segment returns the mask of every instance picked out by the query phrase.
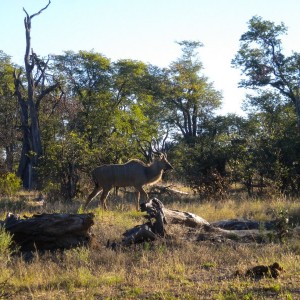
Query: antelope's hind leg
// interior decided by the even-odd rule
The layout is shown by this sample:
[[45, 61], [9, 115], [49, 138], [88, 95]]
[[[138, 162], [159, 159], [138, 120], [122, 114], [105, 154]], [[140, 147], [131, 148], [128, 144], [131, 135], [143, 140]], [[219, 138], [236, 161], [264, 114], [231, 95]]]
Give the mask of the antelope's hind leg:
[[102, 188], [98, 186], [95, 186], [94, 189], [90, 195], [89, 195], [83, 208], [85, 210], [88, 205], [94, 197], [95, 197], [101, 192]]

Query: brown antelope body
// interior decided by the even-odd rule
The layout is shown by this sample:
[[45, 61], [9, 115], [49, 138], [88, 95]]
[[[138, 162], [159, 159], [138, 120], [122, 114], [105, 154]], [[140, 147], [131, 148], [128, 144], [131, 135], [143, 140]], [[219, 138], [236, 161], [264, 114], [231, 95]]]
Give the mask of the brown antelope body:
[[92, 172], [92, 177], [95, 184], [94, 190], [92, 192], [88, 197], [83, 209], [85, 209], [92, 199], [97, 196], [103, 189], [100, 200], [104, 209], [107, 209], [106, 199], [110, 191], [113, 187], [124, 187], [133, 186], [137, 192], [137, 210], [139, 208], [140, 193], [147, 199], [149, 197], [143, 188], [144, 185], [153, 184], [159, 181], [162, 176], [164, 170], [174, 169], [167, 160], [165, 155], [161, 154], [160, 158], [153, 161], [151, 164], [147, 165], [140, 161], [135, 159], [123, 164], [117, 164], [103, 165], [94, 169]]

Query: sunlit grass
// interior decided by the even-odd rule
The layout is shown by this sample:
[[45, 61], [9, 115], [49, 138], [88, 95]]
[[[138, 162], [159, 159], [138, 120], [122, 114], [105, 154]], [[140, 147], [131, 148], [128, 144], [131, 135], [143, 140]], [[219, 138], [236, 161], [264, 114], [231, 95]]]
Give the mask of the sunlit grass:
[[299, 208], [299, 200], [289, 199], [273, 199], [269, 200], [261, 199], [253, 199], [235, 200], [227, 199], [222, 201], [212, 202], [191, 202], [187, 204], [176, 202], [167, 207], [191, 212], [200, 216], [210, 222], [228, 219], [251, 219], [259, 221], [264, 221], [272, 219], [276, 213], [282, 210], [287, 210], [292, 216], [296, 217], [300, 211]]

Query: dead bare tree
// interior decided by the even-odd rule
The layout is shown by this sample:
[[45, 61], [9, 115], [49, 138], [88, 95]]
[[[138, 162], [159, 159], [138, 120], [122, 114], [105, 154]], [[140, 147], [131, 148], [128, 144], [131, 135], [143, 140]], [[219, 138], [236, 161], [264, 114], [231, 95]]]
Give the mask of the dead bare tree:
[[31, 27], [32, 19], [47, 9], [51, 2], [50, 0], [49, 0], [48, 4], [35, 14], [29, 15], [25, 9], [23, 8], [26, 15], [24, 22], [26, 37], [26, 47], [24, 59], [25, 69], [26, 86], [24, 88], [22, 69], [15, 70], [14, 74], [15, 84], [15, 93], [18, 99], [20, 110], [20, 115], [22, 134], [22, 149], [18, 171], [18, 175], [22, 180], [24, 188], [31, 189], [37, 187], [37, 182], [36, 167], [43, 152], [41, 138], [39, 120], [39, 108], [42, 100], [53, 91], [59, 87], [59, 83], [57, 82], [49, 84], [47, 77], [46, 71], [48, 68], [49, 59], [45, 62], [38, 57], [31, 47]]

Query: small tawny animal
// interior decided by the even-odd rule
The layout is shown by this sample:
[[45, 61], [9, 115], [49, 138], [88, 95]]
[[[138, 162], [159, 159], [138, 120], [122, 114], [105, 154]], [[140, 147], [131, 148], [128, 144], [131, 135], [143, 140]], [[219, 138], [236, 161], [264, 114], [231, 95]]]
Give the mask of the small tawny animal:
[[137, 201], [136, 205], [139, 210], [140, 193], [148, 200], [148, 196], [143, 187], [144, 185], [153, 184], [160, 180], [164, 171], [174, 169], [171, 165], [164, 154], [160, 154], [159, 158], [154, 160], [151, 164], [147, 165], [141, 161], [134, 159], [124, 164], [117, 164], [103, 165], [94, 169], [91, 174], [95, 185], [94, 189], [88, 197], [83, 209], [85, 209], [92, 199], [97, 196], [103, 189], [100, 200], [104, 209], [107, 209], [106, 199], [110, 191], [113, 187], [124, 187], [133, 186], [137, 192]]

